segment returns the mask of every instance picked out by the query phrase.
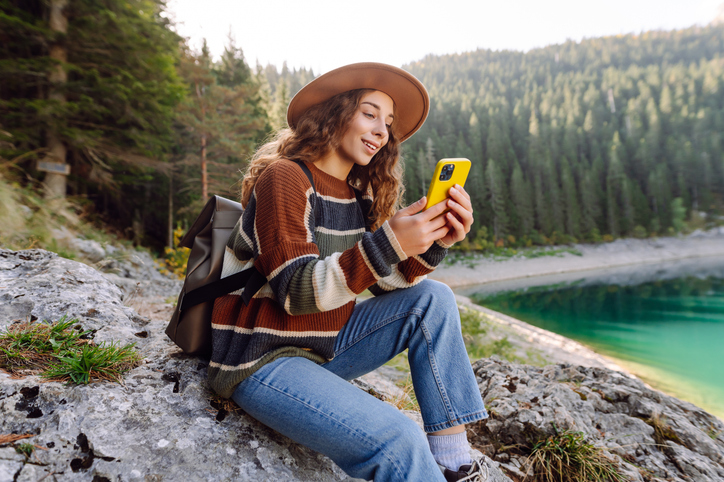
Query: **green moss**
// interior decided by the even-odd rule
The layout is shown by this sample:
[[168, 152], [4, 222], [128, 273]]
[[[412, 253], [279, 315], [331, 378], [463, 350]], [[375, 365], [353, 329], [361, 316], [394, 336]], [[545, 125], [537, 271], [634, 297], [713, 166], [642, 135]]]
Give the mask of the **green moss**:
[[35, 446], [31, 443], [22, 443], [14, 447], [16, 451], [17, 452], [24, 455], [29, 458], [33, 453], [35, 449]]

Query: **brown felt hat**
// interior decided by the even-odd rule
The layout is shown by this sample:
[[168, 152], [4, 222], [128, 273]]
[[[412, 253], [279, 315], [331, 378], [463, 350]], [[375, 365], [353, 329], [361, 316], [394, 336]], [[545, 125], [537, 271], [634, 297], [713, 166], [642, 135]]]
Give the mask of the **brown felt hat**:
[[354, 89], [374, 89], [388, 94], [395, 104], [395, 118], [394, 122], [395, 132], [402, 143], [422, 126], [428, 114], [430, 106], [429, 96], [423, 84], [411, 74], [399, 68], [390, 65], [379, 63], [366, 62], [347, 65], [328, 72], [306, 84], [292, 99], [287, 109], [287, 121], [292, 130], [306, 110], [329, 99], [338, 94]]

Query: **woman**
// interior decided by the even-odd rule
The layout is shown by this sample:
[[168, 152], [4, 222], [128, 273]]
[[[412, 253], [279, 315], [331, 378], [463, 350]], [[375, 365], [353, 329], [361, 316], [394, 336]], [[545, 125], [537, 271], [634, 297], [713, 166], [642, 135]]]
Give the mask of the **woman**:
[[[287, 113], [289, 127], [257, 151], [242, 182], [243, 215], [227, 245], [222, 278], [254, 265], [268, 281], [246, 304], [241, 290], [216, 300], [213, 317], [213, 352], [209, 369], [210, 384], [221, 396], [233, 398], [252, 417], [303, 444], [328, 456], [352, 477], [388, 481], [483, 480], [484, 466], [470, 458], [464, 425], [487, 417], [464, 346], [456, 302], [448, 286], [424, 279], [444, 257], [450, 244], [463, 240], [473, 221], [470, 198], [460, 185], [450, 190], [450, 199], [424, 211], [425, 198], [398, 211], [402, 187], [398, 145], [421, 127], [429, 110], [429, 97], [421, 83], [405, 71], [385, 64], [365, 63], [346, 66], [323, 75], [304, 87], [291, 101]], [[346, 382], [378, 367], [408, 348], [411, 374], [427, 437], [403, 413]], [[376, 297], [356, 305], [356, 296], [368, 288]], [[313, 184], [301, 166], [306, 166]]]

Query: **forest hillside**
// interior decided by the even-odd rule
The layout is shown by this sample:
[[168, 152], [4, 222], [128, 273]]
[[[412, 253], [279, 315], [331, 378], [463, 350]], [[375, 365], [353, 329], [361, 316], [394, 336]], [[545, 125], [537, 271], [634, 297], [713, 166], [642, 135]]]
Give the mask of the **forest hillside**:
[[[468, 184], [477, 214], [474, 228], [462, 250], [608, 240], [623, 236], [649, 237], [720, 223], [724, 201], [724, 57], [724, 26], [713, 26], [590, 39], [523, 52], [479, 50], [462, 54], [426, 57], [403, 67], [421, 79], [431, 93], [431, 115], [422, 130], [404, 144], [406, 203], [423, 196], [436, 161], [444, 157], [469, 157], [474, 164]], [[68, 2], [61, 0], [0, 0], [0, 204], [0, 216], [15, 216], [15, 225], [21, 225], [14, 204], [28, 198], [26, 220], [38, 212], [41, 197], [68, 199], [75, 214], [86, 221], [111, 228], [119, 236], [158, 251], [173, 244], [173, 232], [185, 229], [208, 197], [214, 194], [237, 197], [238, 181], [254, 148], [284, 123], [286, 104], [298, 89], [315, 76], [311, 70], [247, 64], [242, 47], [230, 35], [224, 55], [214, 60], [206, 47], [194, 52], [174, 31], [161, 0], [119, 0]], [[49, 247], [53, 236], [36, 231], [35, 245]], [[24, 247], [15, 232], [14, 247]], [[45, 207], [45, 213], [52, 218], [56, 209]], [[8, 245], [9, 232], [0, 237]]]
[[479, 50], [458, 55], [430, 56], [404, 67], [425, 83], [432, 96], [431, 116], [421, 130], [406, 145], [408, 200], [422, 195], [434, 164], [439, 157], [468, 157], [474, 162], [468, 191], [473, 195], [481, 241], [508, 240], [508, 236], [527, 237], [538, 243], [545, 237], [560, 242], [576, 240], [599, 241], [601, 237], [644, 236], [681, 231], [684, 220], [721, 216], [724, 191], [724, 164], [722, 138], [724, 130], [724, 57], [724, 28], [710, 27], [589, 39], [523, 52]]

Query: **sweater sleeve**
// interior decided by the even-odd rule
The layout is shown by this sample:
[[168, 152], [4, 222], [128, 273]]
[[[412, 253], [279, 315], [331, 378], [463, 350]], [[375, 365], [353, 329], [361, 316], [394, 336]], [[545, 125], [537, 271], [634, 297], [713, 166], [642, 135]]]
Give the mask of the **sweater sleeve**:
[[364, 233], [359, 241], [349, 249], [321, 259], [314, 237], [314, 190], [299, 166], [290, 162], [280, 161], [281, 165], [269, 166], [258, 180], [254, 190], [254, 214], [253, 232], [246, 233], [256, 247], [255, 266], [266, 278], [277, 301], [288, 314], [295, 315], [328, 311], [344, 305], [355, 299], [357, 295], [379, 280], [392, 274], [392, 266], [407, 259], [387, 222], [373, 233]]
[[447, 253], [448, 249], [445, 245], [437, 241], [423, 254], [413, 256], [393, 266], [391, 274], [378, 280], [373, 286], [369, 288], [372, 293], [377, 296], [396, 289], [411, 287], [419, 283], [442, 262]]

